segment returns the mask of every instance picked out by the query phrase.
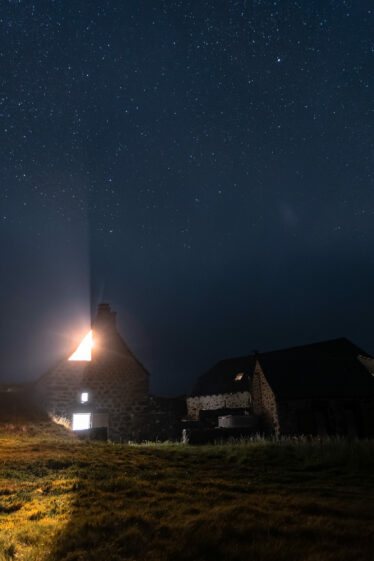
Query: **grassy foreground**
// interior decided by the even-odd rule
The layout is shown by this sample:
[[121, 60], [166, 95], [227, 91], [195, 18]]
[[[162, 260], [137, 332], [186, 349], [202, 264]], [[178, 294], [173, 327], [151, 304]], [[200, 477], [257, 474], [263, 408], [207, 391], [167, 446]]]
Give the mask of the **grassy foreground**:
[[369, 441], [283, 442], [278, 443], [258, 442], [195, 447], [173, 444], [132, 446], [82, 442], [54, 435], [41, 438], [37, 436], [0, 434], [0, 559], [34, 561], [77, 560], [200, 561], [204, 560], [225, 561], [323, 561], [374, 560], [373, 523], [373, 493], [374, 443]]

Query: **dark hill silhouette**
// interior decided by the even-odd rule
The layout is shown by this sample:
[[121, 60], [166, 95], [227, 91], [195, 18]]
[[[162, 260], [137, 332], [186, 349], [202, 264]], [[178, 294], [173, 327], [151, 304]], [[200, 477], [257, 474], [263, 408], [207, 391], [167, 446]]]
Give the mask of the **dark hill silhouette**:
[[33, 389], [33, 384], [21, 384], [17, 385], [0, 385], [0, 428], [10, 432], [17, 432], [33, 434], [66, 437], [75, 438], [75, 435], [62, 426], [50, 419], [46, 412], [34, 398]]

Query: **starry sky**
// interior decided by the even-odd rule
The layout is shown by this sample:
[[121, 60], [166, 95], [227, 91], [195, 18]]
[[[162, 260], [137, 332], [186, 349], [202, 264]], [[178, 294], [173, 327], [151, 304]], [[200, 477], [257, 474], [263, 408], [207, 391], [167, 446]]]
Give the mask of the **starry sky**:
[[0, 247], [1, 251], [0, 380], [32, 380], [72, 349], [89, 327], [90, 313], [100, 301], [108, 301], [117, 312], [121, 332], [151, 374], [153, 392], [166, 396], [186, 392], [199, 374], [223, 358], [343, 336], [374, 353], [374, 251], [373, 131], [374, 7], [370, 0], [125, 0], [2, 0], [0, 15]]

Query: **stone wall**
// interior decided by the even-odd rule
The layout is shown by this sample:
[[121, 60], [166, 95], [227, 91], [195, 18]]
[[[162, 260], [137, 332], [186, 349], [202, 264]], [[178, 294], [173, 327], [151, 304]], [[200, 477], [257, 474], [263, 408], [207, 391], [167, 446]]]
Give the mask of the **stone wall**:
[[365, 437], [374, 435], [374, 427], [373, 400], [361, 398], [301, 398], [276, 398], [258, 362], [255, 367], [252, 384], [253, 413], [262, 419], [262, 427], [265, 433], [278, 435], [305, 435], [310, 436], [336, 435]]
[[182, 421], [186, 416], [187, 413], [185, 396], [170, 398], [151, 396], [150, 395], [148, 420], [147, 425], [147, 439], [155, 441], [175, 440], [179, 441], [182, 437]]
[[[148, 375], [131, 355], [117, 360], [65, 361], [40, 378], [35, 386], [35, 390], [45, 408], [51, 416], [62, 417], [67, 419], [71, 424], [73, 413], [91, 412], [97, 418], [108, 419], [108, 439], [115, 441], [137, 440], [142, 438], [149, 408], [148, 397]], [[82, 392], [88, 392], [88, 403], [80, 404], [80, 396]]]
[[220, 394], [201, 396], [187, 397], [187, 406], [188, 418], [194, 420], [198, 420], [200, 411], [203, 410], [210, 410], [233, 409], [243, 409], [250, 408], [251, 404], [251, 395], [249, 391]]
[[87, 362], [64, 362], [55, 368], [48, 372], [37, 381], [34, 388], [42, 404], [48, 413], [53, 416], [65, 418], [71, 422], [71, 418], [72, 408], [78, 407], [79, 401], [79, 390], [83, 391], [83, 386], [82, 381]]
[[336, 435], [356, 437], [372, 437], [374, 433], [373, 401], [363, 399], [347, 398], [312, 398], [300, 399], [285, 399], [279, 400], [278, 405], [281, 433], [287, 435]]
[[253, 413], [261, 418], [264, 432], [279, 436], [280, 432], [280, 426], [276, 398], [258, 362], [257, 361], [254, 371], [252, 382]]

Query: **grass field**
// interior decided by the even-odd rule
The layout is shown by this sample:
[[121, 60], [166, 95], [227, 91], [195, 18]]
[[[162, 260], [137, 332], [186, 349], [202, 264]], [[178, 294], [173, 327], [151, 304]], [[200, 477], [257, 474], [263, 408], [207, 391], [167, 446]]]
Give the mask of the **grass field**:
[[0, 559], [33, 561], [78, 560], [112, 561], [116, 560], [211, 561], [323, 561], [374, 560], [373, 515], [374, 443], [367, 441], [312, 441], [257, 442], [195, 447], [178, 444], [161, 444], [132, 446], [82, 442], [52, 433], [42, 438], [36, 435], [3, 432], [0, 436]]

